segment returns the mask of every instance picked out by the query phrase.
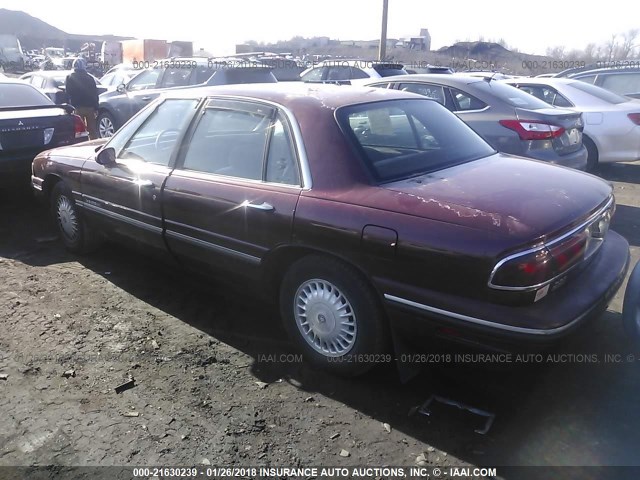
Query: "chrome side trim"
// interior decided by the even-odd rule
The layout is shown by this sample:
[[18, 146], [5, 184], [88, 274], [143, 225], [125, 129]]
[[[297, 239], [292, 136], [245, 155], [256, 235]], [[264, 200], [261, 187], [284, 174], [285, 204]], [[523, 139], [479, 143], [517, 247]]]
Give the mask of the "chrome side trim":
[[570, 328], [576, 323], [580, 321], [586, 314], [582, 315], [565, 325], [551, 329], [539, 329], [511, 326], [469, 316], [453, 312], [422, 304], [388, 294], [383, 294], [386, 300], [415, 308], [429, 312], [438, 314], [459, 320], [487, 327], [511, 332], [543, 336], [558, 334]]
[[[491, 288], [496, 290], [513, 291], [532, 291], [552, 283], [561, 277], [566, 275], [582, 263], [581, 261], [567, 270], [544, 282], [531, 286], [517, 287], [513, 287], [496, 285], [492, 283], [494, 276], [503, 264], [513, 259], [543, 250], [558, 243], [580, 231], [586, 229], [600, 217], [604, 212], [613, 206], [614, 197], [610, 196], [608, 202], [600, 209], [579, 226], [564, 234], [548, 242], [546, 242], [537, 247], [525, 250], [508, 256], [499, 261], [492, 270], [487, 285]], [[599, 249], [599, 247], [592, 252], [590, 256], [596, 253]], [[588, 256], [583, 261], [589, 258]]]
[[257, 257], [209, 242], [185, 235], [174, 231], [166, 230], [165, 233], [167, 236], [172, 237], [177, 240], [181, 240], [191, 244], [211, 250], [220, 253], [233, 256], [257, 265], [261, 263], [261, 259]]
[[80, 206], [86, 209], [106, 216], [111, 218], [131, 225], [154, 233], [162, 234], [162, 228], [154, 226], [138, 220], [133, 219], [124, 215], [119, 214], [94, 205], [76, 199], [76, 203]]
[[33, 189], [41, 192], [43, 189], [43, 180], [40, 178], [36, 176], [32, 175], [31, 178], [31, 185]]
[[83, 200], [85, 199], [90, 200], [101, 203], [106, 206], [114, 207], [121, 210], [125, 211], [129, 213], [133, 213], [161, 222], [162, 218], [148, 214], [138, 210], [134, 209], [118, 204], [106, 201], [102, 199], [88, 195], [84, 194], [84, 195], [79, 192], [72, 192], [77, 195], [82, 197], [84, 204], [88, 203]]

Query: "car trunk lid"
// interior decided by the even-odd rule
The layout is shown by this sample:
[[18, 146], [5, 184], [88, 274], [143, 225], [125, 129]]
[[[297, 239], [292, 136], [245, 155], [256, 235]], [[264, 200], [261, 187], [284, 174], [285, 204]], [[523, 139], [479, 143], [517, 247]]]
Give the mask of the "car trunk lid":
[[50, 109], [16, 110], [6, 110], [0, 111], [0, 147], [2, 151], [16, 151], [47, 148], [57, 146], [75, 138], [74, 121], [72, 115], [62, 114], [59, 107]]
[[580, 223], [606, 202], [611, 194], [611, 186], [594, 176], [536, 161], [497, 154], [490, 157], [436, 172], [386, 184], [377, 194], [369, 198], [369, 203], [388, 209], [391, 204], [395, 211], [485, 230], [498, 235], [508, 236], [518, 242], [528, 242], [538, 239], [544, 240]]
[[[582, 146], [582, 140], [583, 122], [581, 113], [559, 108], [529, 109], [515, 107], [516, 116], [524, 132], [528, 132], [529, 136], [525, 133], [525, 139], [530, 139], [534, 141], [550, 141], [554, 150], [560, 155], [569, 154], [578, 151]], [[545, 125], [550, 127], [547, 135], [541, 133], [546, 130]], [[530, 132], [538, 132], [538, 135], [532, 134]]]

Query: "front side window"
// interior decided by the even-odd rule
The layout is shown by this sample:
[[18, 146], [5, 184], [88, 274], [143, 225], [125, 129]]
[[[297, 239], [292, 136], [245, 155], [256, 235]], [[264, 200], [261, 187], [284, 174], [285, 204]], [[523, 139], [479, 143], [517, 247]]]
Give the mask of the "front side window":
[[580, 81], [577, 81], [570, 84], [573, 88], [575, 88], [592, 96], [606, 103], [611, 104], [620, 104], [628, 101], [629, 99], [619, 95], [601, 87], [585, 83]]
[[161, 71], [160, 69], [149, 69], [151, 70], [146, 70], [140, 73], [131, 80], [127, 86], [128, 90], [135, 91], [155, 88], [159, 76]]
[[127, 142], [123, 149], [118, 154], [119, 159], [133, 159], [161, 165], [168, 165], [179, 138], [188, 125], [198, 101], [194, 99], [169, 99], [160, 104], [156, 110], [146, 119], [142, 125]]
[[640, 73], [619, 73], [617, 74], [608, 74], [602, 75], [602, 87], [616, 93], [623, 95], [630, 93], [640, 93]]
[[354, 144], [375, 179], [384, 182], [420, 175], [491, 155], [496, 152], [461, 120], [441, 105], [427, 100], [416, 99], [414, 100], [395, 100], [356, 105], [338, 109], [336, 116], [342, 129]]
[[325, 67], [318, 67], [311, 70], [302, 76], [301, 75], [301, 80], [304, 82], [321, 82], [322, 80], [323, 72]]

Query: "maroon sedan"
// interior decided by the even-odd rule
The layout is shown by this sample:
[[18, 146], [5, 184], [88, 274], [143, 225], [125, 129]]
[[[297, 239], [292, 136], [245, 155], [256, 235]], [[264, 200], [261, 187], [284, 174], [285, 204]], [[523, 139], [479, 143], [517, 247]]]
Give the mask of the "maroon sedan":
[[41, 153], [33, 162], [33, 187], [49, 201], [65, 246], [74, 253], [89, 250], [103, 237], [120, 239], [202, 272], [230, 274], [244, 280], [248, 296], [258, 289], [278, 299], [288, 332], [310, 361], [347, 374], [365, 371], [380, 354], [389, 351], [391, 329], [408, 332], [414, 340], [420, 331], [496, 349], [543, 344], [562, 336], [605, 307], [623, 280], [630, 259], [627, 241], [608, 228], [615, 207], [610, 185], [593, 176], [540, 162], [498, 153], [453, 114], [436, 102], [408, 93], [372, 88], [277, 84], [189, 89], [163, 97], [140, 112], [107, 141], [101, 140]]

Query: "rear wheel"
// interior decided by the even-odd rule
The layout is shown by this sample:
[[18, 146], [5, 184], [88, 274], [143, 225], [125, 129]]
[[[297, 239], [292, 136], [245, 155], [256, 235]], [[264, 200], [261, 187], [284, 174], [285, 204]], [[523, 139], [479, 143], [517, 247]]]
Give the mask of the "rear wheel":
[[594, 142], [587, 136], [583, 136], [583, 143], [588, 152], [587, 165], [587, 172], [593, 172], [598, 168], [599, 156], [597, 148]]
[[113, 136], [115, 132], [115, 124], [113, 118], [109, 113], [105, 112], [100, 112], [97, 118], [98, 133], [100, 138], [107, 138]]
[[94, 249], [98, 243], [97, 238], [93, 231], [86, 225], [74, 200], [71, 191], [64, 182], [58, 182], [53, 189], [51, 199], [52, 214], [62, 240], [67, 250], [74, 253], [84, 253]]
[[281, 285], [280, 304], [284, 324], [291, 338], [309, 362], [339, 374], [351, 376], [364, 373], [382, 361], [388, 342], [386, 321], [375, 292], [354, 269], [339, 261], [321, 256], [310, 256], [299, 260], [288, 270]]

